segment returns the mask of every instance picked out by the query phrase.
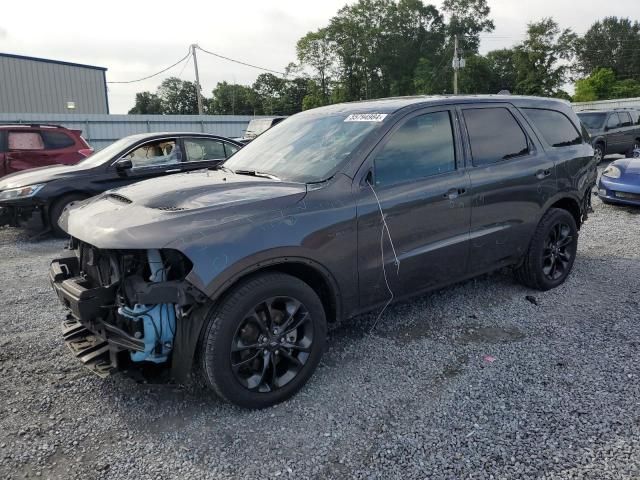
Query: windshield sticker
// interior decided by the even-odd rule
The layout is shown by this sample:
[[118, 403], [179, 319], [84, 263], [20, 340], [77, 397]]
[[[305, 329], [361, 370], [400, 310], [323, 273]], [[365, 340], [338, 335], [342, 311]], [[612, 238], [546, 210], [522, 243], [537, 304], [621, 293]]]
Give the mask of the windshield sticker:
[[382, 122], [386, 118], [387, 114], [377, 113], [370, 113], [366, 114], [351, 114], [345, 118], [344, 122]]

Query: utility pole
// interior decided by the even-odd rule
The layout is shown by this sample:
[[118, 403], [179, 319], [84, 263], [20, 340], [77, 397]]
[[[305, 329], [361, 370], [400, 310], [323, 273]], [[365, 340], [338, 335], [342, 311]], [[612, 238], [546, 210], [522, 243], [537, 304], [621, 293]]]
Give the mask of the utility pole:
[[462, 54], [458, 48], [458, 36], [454, 34], [454, 55], [452, 65], [454, 71], [453, 84], [453, 88], [454, 94], [458, 94], [458, 72], [460, 69], [465, 67], [465, 59], [461, 58]]
[[198, 114], [201, 115], [203, 114], [203, 107], [201, 91], [199, 78], [199, 74], [197, 61], [196, 50], [199, 46], [196, 44], [191, 44], [191, 50], [194, 62], [195, 72], [195, 84], [197, 95]]
[[[458, 50], [458, 37], [456, 34], [454, 37], [454, 47], [453, 68], [454, 72], [453, 83], [453, 89], [454, 95], [458, 95], [458, 71], [459, 67]], [[195, 62], [195, 55], [194, 57], [194, 64]], [[197, 66], [196, 69], [197, 72]], [[196, 76], [197, 78], [197, 73]]]

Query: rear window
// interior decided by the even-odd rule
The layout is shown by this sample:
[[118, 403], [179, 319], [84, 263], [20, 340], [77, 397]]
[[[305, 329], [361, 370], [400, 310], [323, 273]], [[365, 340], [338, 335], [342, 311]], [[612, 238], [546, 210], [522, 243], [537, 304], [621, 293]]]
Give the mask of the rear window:
[[44, 143], [46, 149], [51, 150], [67, 148], [75, 145], [75, 140], [65, 133], [58, 131], [42, 130], [41, 133]]
[[481, 109], [464, 109], [463, 113], [469, 136], [474, 166], [481, 166], [506, 160], [523, 155], [528, 153], [528, 144], [526, 135], [511, 113], [507, 108], [483, 108]]
[[44, 150], [44, 144], [41, 136], [39, 132], [27, 131], [22, 132], [9, 132], [8, 137], [8, 146], [9, 150]]
[[523, 110], [534, 125], [540, 132], [548, 144], [554, 147], [564, 147], [574, 145], [578, 145], [582, 143], [581, 135], [568, 118], [562, 113], [552, 110], [523, 108]]

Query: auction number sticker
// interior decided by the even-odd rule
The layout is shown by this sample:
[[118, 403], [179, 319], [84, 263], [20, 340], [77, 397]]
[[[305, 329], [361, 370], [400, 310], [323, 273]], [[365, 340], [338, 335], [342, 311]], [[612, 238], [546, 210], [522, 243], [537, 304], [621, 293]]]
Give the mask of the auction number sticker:
[[382, 122], [386, 118], [387, 114], [377, 113], [370, 113], [364, 114], [351, 114], [345, 118], [344, 122]]

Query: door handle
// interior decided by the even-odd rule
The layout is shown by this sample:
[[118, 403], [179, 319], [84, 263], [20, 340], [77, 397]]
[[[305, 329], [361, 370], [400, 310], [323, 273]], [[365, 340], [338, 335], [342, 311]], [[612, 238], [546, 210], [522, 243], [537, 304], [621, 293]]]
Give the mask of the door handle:
[[466, 188], [453, 188], [449, 190], [442, 196], [445, 198], [452, 199], [450, 200], [457, 198], [457, 197], [466, 193]]
[[546, 169], [544, 170], [538, 170], [536, 173], [536, 177], [539, 179], [543, 179], [551, 175], [551, 173], [550, 169]]

